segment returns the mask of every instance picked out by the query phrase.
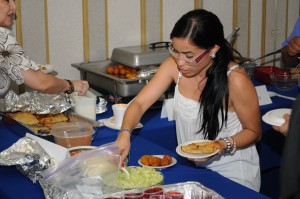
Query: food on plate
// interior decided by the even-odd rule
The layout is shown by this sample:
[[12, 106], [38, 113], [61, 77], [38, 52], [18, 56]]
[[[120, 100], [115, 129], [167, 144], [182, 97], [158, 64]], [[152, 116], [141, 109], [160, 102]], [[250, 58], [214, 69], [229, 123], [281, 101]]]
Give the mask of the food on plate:
[[166, 166], [171, 164], [172, 162], [172, 157], [171, 156], [166, 154], [167, 155], [164, 155], [161, 161], [161, 166]]
[[172, 157], [169, 155], [167, 154], [162, 157], [162, 158], [150, 155], [143, 155], [140, 160], [143, 165], [150, 166], [158, 167], [161, 166], [166, 166], [171, 164], [172, 162]]
[[144, 188], [156, 185], [161, 185], [163, 182], [163, 175], [159, 172], [152, 168], [146, 167], [125, 167], [129, 173], [131, 175], [127, 176], [125, 172], [121, 172], [118, 178], [118, 182], [119, 186], [123, 189], [127, 189]]
[[194, 154], [209, 154], [215, 152], [215, 150], [220, 149], [221, 147], [219, 142], [217, 141], [206, 141], [202, 142], [195, 142], [187, 145], [181, 146], [181, 150], [184, 152]]
[[24, 124], [30, 125], [35, 124], [39, 124], [39, 122], [38, 118], [34, 115], [30, 113], [22, 112], [17, 112], [13, 113], [7, 113], [7, 115]]

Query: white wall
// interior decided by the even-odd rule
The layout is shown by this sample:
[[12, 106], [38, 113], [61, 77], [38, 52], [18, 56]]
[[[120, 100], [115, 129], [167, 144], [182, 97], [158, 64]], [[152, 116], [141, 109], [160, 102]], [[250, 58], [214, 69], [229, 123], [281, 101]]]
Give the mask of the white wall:
[[[286, 33], [290, 33], [296, 20], [299, 15], [299, 0], [242, 0], [238, 1], [230, 0], [178, 0], [88, 0], [88, 11], [89, 55], [89, 61], [102, 60], [110, 57], [113, 49], [117, 47], [137, 45], [141, 44], [142, 33], [141, 26], [141, 2], [145, 1], [146, 7], [146, 28], [145, 35], [147, 44], [159, 41], [168, 41], [170, 32], [174, 24], [178, 18], [188, 11], [195, 8], [195, 3], [198, 2], [200, 7], [214, 12], [220, 19], [224, 26], [225, 36], [229, 35], [233, 29], [234, 3], [237, 2], [240, 6], [238, 12], [238, 22], [243, 29], [239, 32], [240, 36], [237, 41], [236, 47], [245, 55], [254, 58], [280, 47], [283, 39], [286, 37]], [[22, 2], [21, 7], [22, 15], [17, 17], [22, 18], [22, 28], [17, 30], [22, 32], [22, 39], [23, 47], [32, 58], [37, 62], [42, 64], [47, 62], [47, 56], [52, 64], [56, 66], [57, 76], [62, 78], [75, 79], [80, 78], [79, 71], [71, 66], [72, 63], [76, 63], [84, 61], [84, 46], [85, 38], [83, 38], [83, 2], [87, 0], [28, 0]], [[264, 10], [266, 10], [266, 19], [268, 23], [266, 27], [262, 27], [263, 18], [262, 18]], [[44, 15], [44, 2], [47, 2], [48, 12], [47, 16]], [[47, 24], [49, 39], [46, 39], [45, 24]], [[276, 35], [272, 34], [272, 29], [277, 29]], [[250, 44], [247, 43], [248, 37], [250, 38]], [[263, 7], [263, 2], [266, 2], [266, 7]], [[262, 35], [263, 29], [267, 35]], [[250, 16], [250, 24], [247, 23]], [[285, 23], [288, 16], [288, 24]], [[247, 7], [249, 2], [251, 7]], [[265, 43], [261, 43], [264, 39]]]

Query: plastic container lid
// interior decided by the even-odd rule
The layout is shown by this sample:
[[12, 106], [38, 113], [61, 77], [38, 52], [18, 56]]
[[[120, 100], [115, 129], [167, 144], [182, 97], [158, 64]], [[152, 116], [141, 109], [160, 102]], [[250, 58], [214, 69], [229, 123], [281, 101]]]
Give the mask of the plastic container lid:
[[85, 122], [60, 122], [62, 123], [57, 123], [53, 125], [51, 131], [50, 129], [50, 133], [55, 137], [64, 138], [74, 138], [86, 136], [93, 135], [95, 132], [92, 126], [89, 124]]

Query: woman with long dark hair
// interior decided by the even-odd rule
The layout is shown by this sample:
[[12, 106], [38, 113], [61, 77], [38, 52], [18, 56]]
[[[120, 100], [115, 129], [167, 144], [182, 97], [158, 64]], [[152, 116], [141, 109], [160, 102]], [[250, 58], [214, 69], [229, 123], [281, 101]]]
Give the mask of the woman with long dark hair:
[[254, 144], [261, 138], [261, 126], [258, 99], [255, 88], [246, 72], [233, 61], [233, 49], [224, 37], [223, 27], [217, 16], [203, 9], [189, 11], [177, 21], [170, 35], [172, 43], [169, 49], [172, 55], [163, 62], [153, 78], [135, 98], [126, 111], [121, 130], [116, 142], [120, 148], [123, 159], [127, 156], [130, 146], [130, 132], [137, 124], [146, 110], [164, 93], [172, 82], [176, 83], [174, 98], [174, 104], [177, 139], [179, 145], [185, 142], [205, 139], [210, 140], [216, 140], [221, 144], [221, 149], [218, 155], [209, 158], [199, 159], [190, 159], [196, 166], [205, 167], [215, 171], [226, 177], [257, 191], [260, 187], [260, 177], [259, 158]]

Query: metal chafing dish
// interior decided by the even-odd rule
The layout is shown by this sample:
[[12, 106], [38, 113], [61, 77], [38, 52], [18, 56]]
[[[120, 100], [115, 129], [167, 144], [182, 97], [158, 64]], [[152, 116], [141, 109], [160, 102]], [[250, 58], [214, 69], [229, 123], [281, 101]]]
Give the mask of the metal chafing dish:
[[[151, 44], [142, 46], [136, 46], [116, 48], [113, 50], [112, 55], [110, 60], [99, 61], [78, 63], [70, 64], [79, 70], [81, 74], [81, 78], [88, 81], [90, 85], [90, 87], [101, 93], [104, 91], [110, 92], [116, 96], [125, 97], [132, 97], [138, 94], [139, 92], [148, 82], [156, 71], [159, 66], [170, 54], [168, 50], [169, 42], [159, 42]], [[138, 76], [136, 78], [130, 79], [121, 78], [107, 73], [105, 69], [109, 66], [116, 66], [120, 64], [122, 64], [129, 67], [136, 68]]]

